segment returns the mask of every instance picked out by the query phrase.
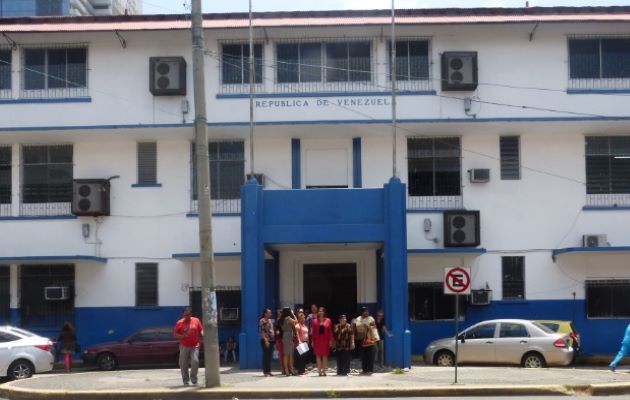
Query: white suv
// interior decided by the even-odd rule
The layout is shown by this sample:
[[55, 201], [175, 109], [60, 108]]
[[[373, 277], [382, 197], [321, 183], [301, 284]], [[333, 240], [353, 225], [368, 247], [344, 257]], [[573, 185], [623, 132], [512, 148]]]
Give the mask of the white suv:
[[22, 379], [31, 377], [36, 372], [38, 373], [52, 370], [54, 361], [53, 350], [53, 343], [47, 338], [38, 336], [31, 332], [11, 326], [0, 326], [0, 376], [6, 376], [12, 379]]

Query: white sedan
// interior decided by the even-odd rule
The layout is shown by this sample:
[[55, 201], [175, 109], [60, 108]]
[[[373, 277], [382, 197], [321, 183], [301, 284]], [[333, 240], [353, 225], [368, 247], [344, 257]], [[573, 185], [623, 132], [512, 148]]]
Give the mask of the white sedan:
[[35, 372], [39, 373], [52, 370], [54, 361], [53, 350], [53, 343], [47, 338], [39, 336], [31, 332], [18, 328], [10, 326], [2, 326], [0, 329], [0, 376], [6, 376], [12, 379], [22, 379], [31, 377]]

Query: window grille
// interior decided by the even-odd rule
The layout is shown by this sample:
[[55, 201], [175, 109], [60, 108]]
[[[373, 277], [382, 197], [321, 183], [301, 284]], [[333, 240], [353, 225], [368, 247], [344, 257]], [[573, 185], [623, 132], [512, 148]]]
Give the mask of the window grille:
[[9, 48], [0, 47], [0, 98], [11, 98], [12, 94], [11, 90], [12, 88], [12, 50]]
[[[75, 269], [74, 265], [60, 264], [53, 265], [21, 265], [17, 268], [20, 272], [20, 291], [19, 296], [20, 302], [21, 322], [23, 327], [51, 328], [58, 329], [65, 321], [74, 322], [74, 301]], [[70, 294], [69, 298], [64, 300], [45, 300], [45, 287], [67, 287]]]
[[502, 180], [520, 180], [520, 138], [517, 136], [502, 136], [500, 139], [500, 154], [501, 176]]
[[[416, 321], [429, 320], [454, 320], [455, 296], [444, 294], [443, 282], [426, 282], [424, 283], [408, 283], [410, 304], [409, 313], [409, 318]], [[463, 320], [466, 314], [466, 296], [460, 296], [459, 311], [460, 320]]]
[[585, 140], [586, 168], [586, 180], [587, 204], [594, 206], [630, 206], [630, 136], [587, 136]]
[[462, 208], [461, 183], [461, 156], [460, 137], [442, 137], [440, 138], [408, 138], [407, 142], [408, 174], [409, 195], [408, 208]]
[[585, 282], [586, 296], [586, 309], [588, 318], [626, 318], [630, 317], [630, 280], [588, 280]]
[[[221, 53], [219, 75], [221, 84], [220, 89], [221, 93], [249, 93], [250, 73], [250, 55], [249, 44], [241, 41], [220, 41]], [[262, 91], [263, 86], [264, 72], [263, 43], [254, 43], [254, 81], [257, 92]]]
[[140, 183], [152, 184], [157, 183], [157, 142], [142, 142], [137, 144], [137, 182]]
[[0, 146], [0, 216], [11, 216], [12, 191], [12, 158], [11, 160], [12, 151], [11, 146]]
[[630, 37], [616, 36], [597, 37], [593, 36], [577, 36], [568, 38], [569, 64], [569, 89], [625, 89], [630, 88]]
[[[430, 42], [428, 38], [402, 38], [396, 41], [396, 86], [398, 91], [407, 90], [433, 90], [433, 86], [431, 77]], [[391, 60], [391, 42], [388, 42], [388, 54], [387, 61], [389, 73], [388, 82], [391, 86], [392, 69]]]
[[22, 194], [21, 215], [70, 215], [70, 206], [72, 199], [73, 169], [73, 145], [29, 145], [22, 147]]
[[136, 263], [136, 306], [158, 306], [158, 263]]
[[0, 265], [0, 323], [8, 324], [10, 319], [10, 267], [6, 265]]
[[[240, 325], [241, 317], [241, 288], [237, 286], [220, 286], [216, 288], [216, 293], [218, 313], [218, 323], [223, 326], [228, 325]], [[202, 292], [200, 287], [191, 287], [189, 290], [189, 305], [191, 306], [193, 315], [197, 317], [201, 318], [202, 313], [201, 294]]]
[[502, 258], [502, 280], [503, 298], [504, 300], [517, 299], [525, 299], [524, 259], [524, 257], [520, 256], [506, 256]]
[[22, 90], [21, 97], [26, 98], [47, 98], [70, 97], [80, 97], [88, 95], [88, 83], [87, 44], [59, 44], [57, 45], [41, 45], [24, 47], [22, 53]]

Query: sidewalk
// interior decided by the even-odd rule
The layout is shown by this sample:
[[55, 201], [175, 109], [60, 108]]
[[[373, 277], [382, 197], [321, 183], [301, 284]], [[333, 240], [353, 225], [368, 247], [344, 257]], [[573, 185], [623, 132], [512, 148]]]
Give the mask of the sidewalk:
[[583, 367], [553, 368], [536, 370], [513, 367], [458, 367], [458, 383], [454, 384], [454, 368], [416, 365], [407, 372], [400, 371], [378, 372], [370, 376], [359, 375], [357, 371], [345, 377], [336, 376], [332, 370], [326, 377], [319, 377], [315, 371], [301, 377], [285, 377], [278, 374], [272, 377], [264, 377], [260, 371], [248, 370], [239, 370], [237, 366], [221, 367], [221, 388], [205, 389], [203, 368], [199, 372], [199, 386], [183, 386], [178, 369], [164, 369], [124, 370], [109, 372], [97, 371], [41, 374], [29, 379], [7, 383], [0, 385], [0, 397], [15, 399], [162, 399], [303, 398], [435, 396], [548, 395], [605, 395], [630, 393], [630, 375], [626, 366], [613, 373], [602, 367]]

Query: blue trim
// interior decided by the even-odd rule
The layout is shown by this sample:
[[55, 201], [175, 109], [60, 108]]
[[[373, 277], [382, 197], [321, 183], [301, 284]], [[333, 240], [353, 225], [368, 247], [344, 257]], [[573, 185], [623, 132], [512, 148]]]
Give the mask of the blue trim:
[[[385, 97], [392, 95], [388, 92], [379, 92], [367, 91], [365, 92], [309, 92], [295, 93], [291, 92], [283, 93], [270, 93], [256, 94], [255, 98], [260, 98], [264, 99], [271, 98], [293, 98], [340, 97], [366, 96]], [[415, 96], [436, 95], [436, 90], [412, 91], [406, 90], [404, 91], [399, 91], [395, 94], [398, 96]], [[215, 99], [247, 99], [251, 96], [248, 94], [217, 94]]]
[[159, 306], [136, 306], [131, 308], [132, 311], [161, 311], [163, 308]]
[[73, 219], [77, 219], [78, 217], [74, 215], [58, 215], [56, 216], [27, 216], [5, 217], [0, 217], [0, 221], [7, 220], [58, 220]]
[[292, 189], [301, 189], [301, 144], [300, 139], [294, 138], [291, 140], [292, 162]]
[[581, 209], [584, 211], [613, 211], [622, 210], [626, 211], [630, 210], [630, 206], [585, 206]]
[[[239, 217], [242, 215], [239, 213], [212, 213], [212, 216], [215, 217], [232, 217], [236, 216]], [[186, 217], [191, 218], [198, 218], [199, 214], [195, 212], [191, 212], [186, 214]]]
[[22, 262], [45, 261], [85, 261], [101, 263], [107, 263], [107, 258], [85, 255], [70, 255], [66, 256], [24, 256], [4, 257], [0, 257], [0, 262]]
[[478, 255], [486, 253], [488, 251], [484, 248], [437, 248], [433, 249], [407, 249], [407, 254], [478, 254]]
[[160, 183], [138, 183], [130, 185], [133, 188], [151, 188], [162, 187], [162, 184]]
[[555, 257], [563, 254], [574, 253], [607, 253], [626, 252], [630, 252], [630, 246], [607, 246], [603, 247], [573, 247], [557, 249], [553, 250], [552, 257]]
[[75, 98], [36, 98], [6, 99], [0, 99], [0, 105], [5, 104], [36, 104], [47, 103], [87, 103], [92, 102], [92, 97], [77, 97]]
[[[175, 253], [171, 255], [173, 259], [188, 260], [200, 259], [200, 253]], [[214, 255], [216, 257], [230, 257], [241, 256], [241, 252], [215, 252]]]
[[407, 209], [406, 212], [409, 213], [443, 213], [443, 212], [448, 210], [449, 209], [436, 208], [434, 209]]
[[568, 89], [566, 94], [603, 94], [626, 93], [630, 93], [630, 89]]
[[361, 146], [362, 142], [360, 137], [356, 137], [358, 138], [353, 138], [353, 188], [362, 188], [362, 175], [361, 152]]
[[[176, 128], [193, 127], [193, 123], [179, 123], [177, 124], [145, 124], [123, 125], [94, 125], [64, 126], [53, 126], [31, 127], [14, 127], [10, 128], [4, 127], [0, 127], [0, 132], [14, 132], [37, 131], [75, 130], [94, 130], [117, 129], [125, 130], [134, 129], [161, 128]], [[249, 125], [249, 123], [244, 123], [244, 125]]]

